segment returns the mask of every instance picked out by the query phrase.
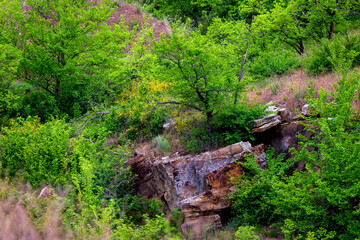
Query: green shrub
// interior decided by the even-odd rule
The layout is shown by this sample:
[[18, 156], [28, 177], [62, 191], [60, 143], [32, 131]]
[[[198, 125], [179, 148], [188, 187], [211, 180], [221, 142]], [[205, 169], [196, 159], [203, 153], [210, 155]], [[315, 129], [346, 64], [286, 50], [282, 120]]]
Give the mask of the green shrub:
[[[360, 170], [355, 166], [360, 164], [359, 137], [359, 120], [350, 104], [355, 99], [355, 92], [359, 85], [359, 77], [357, 73], [348, 74], [348, 69], [341, 72], [342, 76], [334, 87], [336, 92], [331, 94], [335, 98], [333, 102], [327, 103], [328, 93], [324, 91], [319, 91], [319, 98], [308, 101], [321, 113], [320, 118], [308, 119], [312, 124], [306, 126], [307, 131], [314, 131], [314, 126], [317, 130], [312, 139], [302, 138], [301, 151], [296, 152], [295, 161], [304, 161], [306, 165], [306, 172], [296, 172], [284, 181], [280, 181], [276, 185], [283, 194], [278, 203], [278, 208], [287, 219], [286, 224], [283, 228], [287, 237], [313, 235], [319, 239], [354, 239], [360, 236], [359, 224], [360, 220], [358, 213], [358, 202], [353, 201], [360, 198], [358, 190], [360, 178]], [[307, 151], [311, 147], [316, 147], [317, 151]], [[345, 58], [344, 62], [348, 65], [352, 62]]]
[[157, 136], [153, 141], [157, 144], [159, 148], [162, 152], [169, 153], [171, 152], [171, 147], [168, 140], [167, 139], [162, 137], [163, 136]]
[[249, 104], [245, 101], [241, 101], [236, 105], [229, 105], [223, 108], [223, 110], [215, 115], [212, 122], [214, 135], [218, 138], [218, 142], [222, 145], [223, 144], [228, 145], [250, 138], [249, 129], [251, 120], [259, 118], [264, 112], [266, 106], [259, 104], [253, 102]]
[[164, 91], [168, 88], [168, 84], [161, 81], [143, 79], [138, 81], [134, 80], [129, 88], [120, 95], [117, 101], [118, 107], [113, 114], [106, 116], [106, 125], [114, 127], [108, 130], [117, 131], [124, 131], [127, 136], [130, 140], [141, 139], [151, 139], [155, 136], [161, 134], [163, 129], [163, 125], [167, 118], [167, 109], [157, 106], [160, 99], [164, 99]]
[[133, 240], [151, 239], [154, 240], [167, 239], [178, 240], [182, 239], [179, 234], [175, 234], [170, 232], [169, 223], [163, 214], [157, 215], [151, 219], [145, 214], [142, 219], [146, 219], [144, 225], [140, 226], [125, 222], [120, 220], [120, 224], [115, 230], [111, 237], [112, 239]]
[[279, 83], [272, 83], [270, 86], [271, 93], [274, 95], [277, 95], [279, 91], [280, 85]]
[[[267, 168], [260, 173], [257, 165], [250, 159], [242, 165], [248, 170], [244, 176], [238, 183], [236, 193], [231, 196], [234, 211], [241, 216], [243, 224], [258, 225], [268, 225], [275, 224], [281, 227], [283, 233], [287, 239], [355, 239], [360, 236], [359, 225], [360, 221], [359, 214], [359, 193], [360, 171], [358, 167], [360, 159], [359, 136], [360, 122], [357, 114], [350, 104], [355, 98], [355, 92], [359, 86], [359, 77], [356, 71], [349, 76], [348, 69], [341, 72], [341, 76], [335, 88], [335, 93], [330, 94], [335, 100], [327, 103], [329, 93], [323, 90], [319, 92], [319, 98], [308, 100], [309, 104], [314, 105], [320, 115], [316, 117], [312, 116], [306, 119], [305, 127], [308, 132], [314, 135], [310, 138], [300, 137], [299, 151], [292, 150], [296, 157], [281, 161], [277, 161], [267, 154]], [[306, 171], [292, 170], [295, 162], [306, 162]], [[337, 63], [349, 66], [352, 62], [346, 59]]]
[[[318, 75], [325, 72], [331, 71], [338, 66], [335, 66], [337, 58], [341, 57], [346, 54], [348, 59], [353, 59], [352, 67], [360, 65], [360, 34], [353, 34], [345, 36], [338, 34], [333, 37], [332, 42], [327, 39], [321, 39], [319, 44], [313, 47], [308, 57], [304, 62], [304, 66], [308, 72], [314, 75]], [[351, 57], [351, 55], [355, 55], [355, 58]]]
[[283, 176], [286, 171], [291, 167], [293, 162], [293, 160], [283, 161], [282, 155], [275, 159], [274, 160], [272, 151], [266, 152], [267, 158], [267, 168], [261, 172], [259, 170], [259, 166], [254, 162], [254, 158], [250, 156], [245, 163], [239, 163], [247, 170], [244, 176], [236, 182], [236, 192], [229, 197], [232, 203], [232, 209], [237, 218], [241, 218], [242, 224], [251, 225], [268, 225], [282, 221], [282, 216], [276, 212], [277, 208], [276, 200], [279, 196], [279, 194], [275, 186], [274, 187], [275, 176]]
[[149, 205], [149, 201], [144, 199], [139, 195], [133, 195], [135, 196], [130, 195], [126, 195], [122, 200], [123, 201], [124, 209], [124, 215], [127, 221], [127, 222], [132, 223], [136, 225], [138, 225], [142, 223], [144, 219], [144, 214], [146, 214], [146, 210], [147, 210]]
[[13, 121], [10, 127], [6, 127], [2, 129], [3, 134], [0, 136], [2, 139], [0, 146], [1, 176], [9, 174], [12, 178], [16, 174], [22, 177], [31, 183], [34, 187], [39, 186], [42, 182], [54, 184], [63, 184], [66, 182], [68, 163], [68, 139], [70, 134], [70, 130], [66, 124], [58, 120], [54, 120], [45, 124], [40, 124], [38, 117], [25, 119], [19, 118]]
[[252, 137], [249, 133], [249, 128], [252, 120], [259, 118], [263, 114], [266, 107], [260, 103], [248, 103], [244, 100], [238, 102], [235, 106], [232, 102], [225, 106], [215, 114], [211, 122], [211, 133], [209, 138], [208, 128], [205, 117], [197, 112], [188, 112], [180, 117], [176, 118], [174, 122], [174, 125], [180, 136], [181, 141], [185, 144], [187, 151], [193, 153], [197, 153], [220, 147], [224, 145], [229, 145]]
[[259, 240], [259, 238], [255, 233], [255, 229], [254, 227], [246, 226], [240, 226], [235, 234], [235, 236], [236, 240]]
[[[211, 146], [211, 142], [208, 140], [206, 129], [206, 125], [204, 117], [200, 112], [190, 111], [186, 111], [185, 113], [181, 113], [179, 117], [175, 118], [174, 126], [180, 136], [180, 140], [185, 146], [187, 151], [191, 153], [196, 153], [208, 150]], [[215, 138], [211, 139], [214, 143]]]
[[150, 217], [156, 217], [154, 216], [159, 215], [163, 213], [164, 209], [164, 204], [161, 200], [153, 199], [152, 199], [149, 204], [149, 211], [148, 209]]
[[175, 208], [177, 209], [172, 209], [170, 214], [171, 218], [170, 222], [172, 229], [171, 227], [171, 231], [176, 233], [181, 232], [181, 226], [184, 220], [184, 215], [179, 208]]
[[42, 122], [47, 120], [51, 120], [52, 115], [55, 117], [60, 115], [60, 111], [57, 106], [55, 98], [43, 90], [33, 91], [23, 97], [21, 103], [20, 107], [17, 111], [17, 115], [25, 118], [29, 116], [38, 116]]
[[257, 56], [252, 64], [249, 69], [248, 72], [253, 78], [258, 79], [264, 79], [273, 75], [279, 75], [289, 71], [289, 70], [294, 69], [300, 66], [300, 59], [296, 58], [292, 51], [282, 48], [278, 47], [273, 49], [269, 46], [268, 50], [263, 51]]

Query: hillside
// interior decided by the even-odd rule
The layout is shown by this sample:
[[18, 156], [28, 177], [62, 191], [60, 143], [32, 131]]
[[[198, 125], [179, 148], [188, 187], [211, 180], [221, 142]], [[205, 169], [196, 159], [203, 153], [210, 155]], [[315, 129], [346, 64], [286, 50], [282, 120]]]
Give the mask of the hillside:
[[352, 1], [305, 1], [301, 0], [269, 1], [167, 1], [67, 0], [37, 1], [0, 0], [0, 224], [0, 239], [356, 239], [360, 238], [360, 196], [359, 99], [360, 77], [358, 71], [360, 64], [360, 4]]

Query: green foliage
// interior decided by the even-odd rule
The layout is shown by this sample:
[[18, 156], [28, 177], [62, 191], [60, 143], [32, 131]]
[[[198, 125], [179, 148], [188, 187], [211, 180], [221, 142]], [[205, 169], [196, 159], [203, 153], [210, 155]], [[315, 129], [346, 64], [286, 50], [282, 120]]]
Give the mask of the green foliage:
[[155, 218], [151, 219], [146, 215], [143, 216], [145, 220], [145, 224], [142, 226], [137, 226], [132, 224], [122, 223], [119, 226], [115, 231], [114, 236], [113, 234], [114, 239], [134, 240], [149, 239], [159, 240], [160, 239], [180, 239], [176, 236], [172, 236], [169, 232], [169, 226], [166, 220], [164, 214], [161, 215], [157, 215]]
[[167, 109], [157, 106], [157, 103], [165, 99], [165, 92], [168, 88], [168, 84], [166, 82], [152, 79], [144, 79], [141, 81], [138, 80], [132, 81], [126, 91], [122, 92], [116, 102], [118, 104], [118, 108], [110, 115], [106, 117], [106, 125], [113, 125], [113, 128], [109, 128], [109, 130], [117, 131], [121, 130], [124, 131], [129, 139], [133, 140], [141, 138], [150, 139], [157, 135], [161, 134], [163, 127], [162, 127], [167, 118]]
[[58, 107], [72, 116], [74, 103], [90, 99], [90, 93], [93, 99], [101, 99], [102, 95], [110, 90], [112, 85], [107, 78], [115, 69], [119, 61], [124, 55], [123, 51], [132, 33], [127, 30], [123, 22], [109, 26], [106, 22], [110, 17], [113, 11], [111, 11], [112, 6], [107, 0], [95, 5], [91, 2], [84, 0], [74, 2], [70, 0], [57, 0], [49, 2], [30, 0], [26, 4], [31, 7], [26, 11], [27, 17], [22, 17], [17, 21], [21, 23], [19, 41], [22, 54], [18, 73], [25, 81], [46, 91], [55, 98]]
[[295, 50], [301, 55], [304, 53], [306, 43], [309, 38], [318, 41], [323, 38], [327, 38], [330, 42], [334, 33], [345, 31], [348, 23], [347, 18], [351, 4], [351, 1], [322, 0], [314, 2], [303, 0], [291, 0], [289, 1], [279, 1], [275, 3], [273, 8], [262, 12], [262, 13], [255, 17], [255, 25], [260, 27], [266, 34], [271, 36], [275, 39], [284, 43]]
[[233, 144], [242, 140], [251, 138], [249, 132], [250, 124], [251, 120], [259, 118], [264, 112], [266, 106], [253, 102], [248, 105], [245, 100], [240, 102], [236, 105], [228, 105], [214, 117], [213, 122], [214, 135], [218, 137], [218, 141], [223, 144], [228, 145]]
[[310, 74], [317, 75], [326, 72], [331, 71], [336, 68], [336, 60], [340, 57], [345, 57], [349, 59], [354, 59], [352, 66], [358, 66], [360, 63], [360, 34], [353, 34], [344, 36], [339, 34], [334, 36], [333, 40], [331, 42], [326, 39], [322, 39], [317, 46], [314, 46], [311, 53], [308, 58], [304, 62], [304, 66]]
[[[13, 179], [27, 180], [36, 188], [44, 183], [62, 187], [71, 186], [64, 202], [64, 207], [62, 215], [62, 222], [66, 229], [71, 230], [75, 237], [88, 236], [99, 239], [111, 230], [113, 223], [116, 227], [116, 221], [111, 223], [113, 219], [123, 216], [118, 200], [131, 192], [131, 183], [132, 175], [129, 168], [124, 168], [125, 152], [120, 149], [110, 149], [103, 145], [105, 139], [98, 135], [98, 139], [93, 139], [94, 134], [87, 133], [93, 142], [86, 138], [70, 139], [71, 129], [60, 120], [52, 120], [41, 124], [38, 118], [31, 118], [25, 119], [19, 118], [8, 127], [3, 127], [0, 144], [0, 157], [2, 177], [8, 175]], [[43, 213], [37, 208], [32, 208], [31, 215], [37, 221]]]
[[175, 208], [177, 209], [172, 209], [170, 214], [171, 218], [170, 220], [171, 228], [171, 232], [180, 232], [181, 230], [181, 226], [184, 220], [184, 215], [179, 208]]
[[[350, 104], [355, 98], [355, 92], [359, 85], [359, 78], [357, 73], [347, 74], [352, 61], [337, 59], [337, 63], [344, 68], [335, 89], [335, 93], [329, 93], [334, 99], [330, 104], [327, 100], [329, 94], [323, 90], [319, 92], [319, 98], [308, 101], [318, 110], [312, 114], [320, 114], [320, 117], [311, 117], [307, 119], [306, 130], [315, 134], [309, 139], [299, 136], [301, 138], [300, 151], [294, 151], [295, 157], [284, 162], [275, 160], [268, 156], [267, 169], [261, 172], [257, 172], [257, 167], [251, 160], [243, 166], [250, 170], [245, 179], [239, 180], [236, 193], [232, 197], [235, 211], [242, 217], [243, 223], [252, 225], [261, 224], [276, 224], [280, 226], [287, 239], [351, 239], [358, 238], [360, 234], [358, 227], [360, 221], [358, 213], [359, 205], [359, 169], [355, 166], [359, 164], [360, 157], [359, 146], [359, 122], [358, 115]], [[292, 164], [302, 161], [306, 163], [306, 172], [290, 171]]]
[[200, 31], [193, 32], [189, 32], [185, 29], [175, 28], [172, 34], [169, 38], [163, 36], [162, 41], [155, 44], [154, 50], [157, 52], [161, 66], [159, 70], [163, 75], [161, 77], [169, 82], [170, 86], [169, 91], [171, 95], [180, 100], [178, 103], [206, 113], [211, 114], [217, 106], [215, 104], [220, 105], [227, 96], [221, 92], [229, 90], [230, 84], [229, 74], [224, 67], [224, 61], [217, 57], [220, 50], [211, 39], [202, 35]]
[[[20, 116], [25, 118], [28, 116], [38, 116], [42, 122], [49, 120], [53, 117], [58, 117], [61, 113], [58, 107], [56, 101], [54, 97], [43, 90], [38, 91], [32, 91], [22, 97], [21, 101], [17, 107], [16, 112], [17, 116]], [[10, 110], [15, 110], [14, 108]]]
[[249, 157], [245, 163], [239, 163], [247, 169], [248, 173], [236, 183], [237, 189], [236, 193], [235, 193], [229, 197], [233, 204], [232, 208], [234, 212], [241, 220], [243, 224], [250, 225], [266, 225], [280, 221], [283, 217], [279, 213], [275, 211], [277, 208], [277, 199], [279, 195], [276, 188], [273, 183], [276, 177], [282, 177], [285, 173], [292, 165], [295, 162], [291, 160], [285, 161], [280, 157], [276, 159], [272, 157], [272, 151], [267, 151], [267, 169], [261, 172], [259, 170], [259, 166], [255, 163], [253, 158]]
[[244, 226], [240, 226], [235, 234], [235, 236], [236, 240], [259, 240], [259, 238], [255, 233], [255, 229], [254, 227]]
[[29, 118], [25, 120], [20, 118], [12, 122], [11, 126], [2, 129], [3, 134], [1, 136], [2, 139], [0, 147], [1, 173], [3, 177], [8, 173], [12, 178], [16, 174], [28, 181], [34, 186], [38, 186], [43, 182], [54, 184], [64, 184], [66, 181], [68, 164], [67, 153], [68, 140], [70, 133], [69, 127], [60, 121], [54, 120], [43, 125], [40, 124], [38, 118]]
[[19, 4], [17, 1], [3, 0], [0, 3], [0, 126], [7, 124], [9, 116], [8, 112], [13, 106], [18, 98], [17, 96], [12, 93], [9, 89], [10, 85], [16, 80], [15, 75], [19, 62], [20, 51], [12, 44], [14, 39], [16, 36], [16, 28], [15, 30], [16, 23], [15, 19], [21, 12]]
[[157, 215], [161, 215], [163, 213], [164, 207], [164, 203], [161, 201], [156, 199], [152, 199], [149, 205], [149, 213], [150, 217], [155, 217]]
[[169, 153], [171, 152], [171, 147], [168, 140], [167, 139], [162, 137], [163, 136], [157, 136], [153, 141], [157, 144], [159, 148], [162, 152]]
[[140, 195], [126, 195], [123, 200], [125, 208], [124, 211], [124, 215], [126, 216], [127, 222], [132, 223], [137, 225], [143, 222], [144, 218], [144, 214], [145, 214], [149, 204], [149, 202], [141, 197]]
[[300, 66], [300, 60], [294, 56], [292, 51], [282, 48], [278, 48], [270, 46], [267, 50], [260, 52], [258, 56], [255, 59], [248, 71], [250, 76], [256, 79], [262, 80], [273, 75], [280, 75], [284, 73], [288, 72]]
[[[169, 101], [165, 101], [159, 104], [176, 104], [197, 111], [207, 119], [200, 116], [192, 119], [198, 119], [186, 133], [184, 141], [188, 142], [188, 149], [193, 152], [216, 147], [222, 139], [217, 139], [215, 127], [219, 128], [220, 123], [216, 123], [218, 120], [222, 122], [221, 118], [213, 119], [217, 115], [226, 115], [226, 110], [230, 110], [232, 101], [235, 106], [246, 90], [246, 86], [250, 79], [245, 76], [247, 70], [250, 64], [249, 58], [253, 57], [254, 51], [250, 44], [252, 40], [250, 32], [245, 23], [236, 21], [224, 22], [218, 19], [208, 28], [206, 35], [201, 34], [201, 29], [193, 32], [175, 27], [173, 33], [170, 38], [164, 37], [160, 43], [155, 43], [154, 50], [158, 56], [159, 66], [159, 78], [166, 80], [169, 84], [169, 94], [174, 98]], [[238, 118], [234, 121], [246, 121], [250, 116], [257, 115], [251, 112], [242, 119]], [[236, 111], [247, 108], [241, 105]], [[246, 125], [243, 122], [236, 125]]]
[[[335, 87], [335, 91], [332, 95], [335, 100], [326, 104], [327, 93], [323, 91], [319, 93], [320, 97], [311, 101], [321, 114], [321, 118], [312, 122], [319, 131], [312, 140], [305, 141], [302, 149], [296, 156], [296, 160], [306, 161], [307, 167], [307, 173], [294, 173], [286, 185], [281, 185], [287, 194], [281, 204], [284, 208], [286, 204], [292, 208], [291, 212], [298, 217], [287, 216], [290, 224], [292, 220], [296, 225], [286, 228], [291, 235], [302, 233], [303, 235], [310, 232], [320, 237], [333, 236], [338, 238], [349, 239], [359, 237], [360, 233], [356, 227], [360, 220], [357, 214], [358, 203], [353, 202], [358, 198], [358, 170], [355, 166], [359, 162], [358, 130], [359, 122], [350, 104], [355, 97], [355, 91], [359, 85], [359, 79], [356, 72], [350, 75], [346, 74], [350, 63], [346, 60], [347, 66], [346, 71], [342, 71], [342, 76]], [[309, 147], [316, 147], [317, 151], [310, 152], [305, 149]], [[311, 231], [315, 225], [317, 229], [324, 229], [319, 232]], [[289, 190], [295, 183], [298, 191]]]

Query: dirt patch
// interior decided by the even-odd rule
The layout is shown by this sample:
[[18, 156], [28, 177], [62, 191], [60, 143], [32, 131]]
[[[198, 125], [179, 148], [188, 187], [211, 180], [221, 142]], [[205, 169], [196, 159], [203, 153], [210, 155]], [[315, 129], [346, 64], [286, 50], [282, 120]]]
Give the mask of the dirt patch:
[[[161, 33], [167, 34], [171, 34], [171, 28], [163, 22], [161, 22], [154, 18], [143, 12], [139, 8], [124, 2], [120, 3], [115, 5], [119, 5], [111, 17], [107, 22], [110, 25], [115, 24], [119, 24], [123, 18], [125, 21], [125, 25], [127, 25], [130, 30], [136, 25], [138, 26], [137, 33], [142, 29], [146, 22], [145, 16], [150, 19], [148, 23], [149, 23], [149, 27], [153, 27], [154, 29], [153, 31], [155, 40], [159, 42]], [[96, 3], [98, 3], [102, 0], [92, 0]]]

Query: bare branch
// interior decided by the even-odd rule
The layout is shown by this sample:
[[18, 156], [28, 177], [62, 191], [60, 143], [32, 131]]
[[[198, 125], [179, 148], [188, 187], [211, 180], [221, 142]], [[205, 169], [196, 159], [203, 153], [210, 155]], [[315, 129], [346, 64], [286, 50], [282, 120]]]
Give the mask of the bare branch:
[[86, 120], [86, 121], [82, 127], [79, 133], [78, 132], [78, 137], [80, 136], [82, 132], [85, 127], [90, 121], [100, 117], [101, 118], [102, 116], [111, 113], [109, 111], [105, 112], [98, 113], [98, 115], [97, 115]]
[[82, 126], [77, 136], [79, 137], [86, 126], [89, 122], [95, 119], [99, 119], [99, 121], [101, 117], [105, 115], [110, 114], [110, 111], [108, 110], [103, 106], [95, 102], [87, 101], [82, 101], [79, 103], [86, 103], [90, 104], [93, 109], [96, 109], [96, 105], [104, 109], [104, 111], [99, 111], [91, 113], [85, 114], [82, 116], [76, 119], [71, 120], [71, 122], [77, 122], [86, 118], [86, 117], [93, 116], [89, 118], [88, 118]]

